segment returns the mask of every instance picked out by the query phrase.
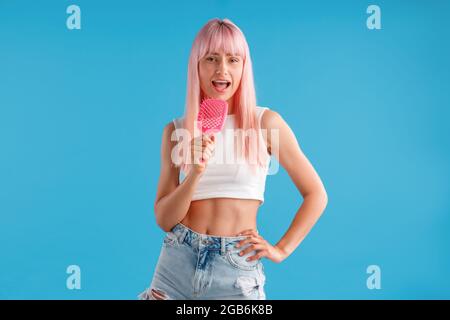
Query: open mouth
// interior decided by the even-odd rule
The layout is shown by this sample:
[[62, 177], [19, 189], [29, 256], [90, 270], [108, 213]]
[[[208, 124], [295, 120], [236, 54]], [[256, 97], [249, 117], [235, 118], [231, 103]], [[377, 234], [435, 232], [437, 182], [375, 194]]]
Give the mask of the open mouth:
[[217, 91], [222, 92], [226, 90], [231, 84], [231, 82], [230, 81], [222, 80], [213, 80], [212, 83], [216, 90], [219, 90]]

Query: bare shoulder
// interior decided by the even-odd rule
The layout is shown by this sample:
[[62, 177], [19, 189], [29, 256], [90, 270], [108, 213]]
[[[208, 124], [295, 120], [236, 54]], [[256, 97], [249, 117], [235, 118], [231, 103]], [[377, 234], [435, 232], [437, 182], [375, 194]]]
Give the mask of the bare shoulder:
[[172, 151], [177, 146], [178, 140], [174, 133], [176, 129], [175, 124], [171, 121], [165, 125], [163, 131], [162, 135], [161, 148], [162, 163], [164, 168], [167, 164], [170, 168], [174, 168], [177, 170], [179, 170], [178, 166], [175, 166], [172, 157]]
[[174, 121], [171, 121], [165, 125], [163, 131], [163, 136], [171, 138], [170, 137], [174, 131], [175, 130], [175, 126], [173, 122]]
[[261, 120], [261, 127], [264, 129], [274, 129], [278, 128], [279, 129], [285, 122], [282, 117], [279, 113], [271, 109], [266, 109], [263, 114]]
[[162, 142], [163, 146], [169, 147], [173, 148], [177, 143], [178, 142], [178, 138], [176, 134], [175, 135], [176, 127], [173, 121], [171, 121], [165, 125], [163, 129], [162, 138]]
[[267, 149], [268, 153], [272, 155], [272, 152], [278, 147], [277, 143], [278, 139], [276, 141], [272, 141], [273, 138], [279, 135], [274, 135], [274, 133], [279, 133], [289, 128], [287, 124], [279, 113], [271, 109], [266, 109], [263, 114], [261, 120], [261, 125], [262, 133], [265, 143], [266, 141]]

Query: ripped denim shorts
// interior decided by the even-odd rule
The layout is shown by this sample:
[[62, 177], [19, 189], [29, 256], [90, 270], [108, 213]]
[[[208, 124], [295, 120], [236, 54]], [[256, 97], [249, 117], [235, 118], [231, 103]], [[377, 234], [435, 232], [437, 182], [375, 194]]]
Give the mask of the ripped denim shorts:
[[248, 257], [253, 256], [256, 252], [252, 251], [243, 256], [239, 256], [239, 252], [246, 248], [250, 243], [236, 249], [235, 245], [248, 236], [228, 237], [215, 236], [197, 233], [179, 222], [170, 232], [166, 233], [153, 277], [149, 288], [139, 295], [140, 300], [165, 300], [169, 299], [180, 300], [234, 299], [251, 300], [265, 300], [266, 296], [264, 291], [265, 277], [264, 268], [261, 260], [245, 261]]

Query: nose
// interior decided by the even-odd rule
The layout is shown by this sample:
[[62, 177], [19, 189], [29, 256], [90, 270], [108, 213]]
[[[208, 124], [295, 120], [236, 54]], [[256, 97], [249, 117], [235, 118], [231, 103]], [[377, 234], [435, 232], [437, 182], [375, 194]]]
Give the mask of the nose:
[[226, 75], [228, 74], [227, 69], [226, 62], [225, 64], [223, 60], [219, 63], [217, 70], [216, 69], [216, 74], [219, 74], [223, 73], [221, 74]]

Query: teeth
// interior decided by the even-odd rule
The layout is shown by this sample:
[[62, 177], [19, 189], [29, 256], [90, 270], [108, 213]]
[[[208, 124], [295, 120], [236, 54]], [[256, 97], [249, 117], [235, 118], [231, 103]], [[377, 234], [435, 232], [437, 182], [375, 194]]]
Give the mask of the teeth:
[[224, 90], [228, 88], [231, 84], [232, 83], [228, 81], [218, 80], [213, 80], [212, 82], [214, 87], [215, 87], [220, 90]]

